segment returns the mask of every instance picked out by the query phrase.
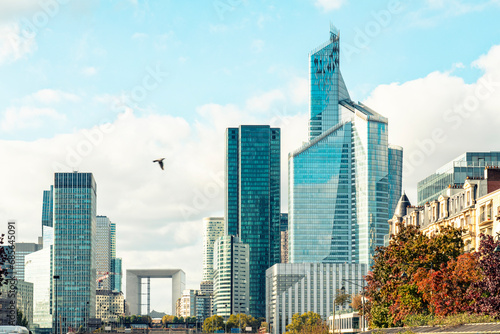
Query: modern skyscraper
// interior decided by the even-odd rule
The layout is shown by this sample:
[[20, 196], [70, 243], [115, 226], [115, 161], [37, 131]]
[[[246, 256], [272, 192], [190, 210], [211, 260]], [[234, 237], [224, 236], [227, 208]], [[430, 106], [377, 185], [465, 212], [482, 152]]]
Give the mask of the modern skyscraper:
[[422, 206], [426, 203], [438, 199], [440, 195], [445, 194], [449, 185], [456, 186], [463, 186], [464, 182], [467, 178], [474, 178], [483, 177], [485, 167], [495, 167], [500, 166], [500, 152], [465, 152], [440, 168], [434, 173], [417, 183], [418, 201], [418, 206]]
[[112, 273], [111, 279], [112, 285], [111, 285], [113, 293], [114, 292], [122, 292], [122, 276], [123, 278], [122, 269], [122, 258], [113, 258], [112, 261], [112, 265], [111, 269]]
[[216, 240], [220, 237], [224, 235], [224, 217], [208, 217], [203, 219], [203, 262], [202, 281], [204, 282], [208, 281], [213, 282], [213, 263], [214, 245]]
[[240, 241], [249, 245], [250, 257], [249, 310], [250, 314], [255, 317], [265, 316], [265, 270], [274, 264], [280, 262], [280, 234], [279, 230], [280, 212], [280, 129], [267, 126], [251, 125], [243, 125], [238, 128], [228, 128], [226, 132], [226, 227], [226, 235], [232, 235], [239, 236]]
[[32, 325], [37, 328], [36, 333], [47, 333], [51, 331], [52, 327], [51, 298], [52, 266], [53, 229], [53, 228], [45, 225], [43, 227], [43, 249], [25, 256], [25, 281], [33, 283], [33, 320]]
[[52, 187], [51, 185], [50, 190], [47, 190], [43, 191], [43, 197], [42, 218], [42, 235], [43, 233], [43, 226], [53, 227], [53, 185]]
[[[313, 262], [336, 263], [370, 263], [376, 247], [384, 245], [384, 238], [389, 229], [387, 222], [401, 193], [401, 150], [395, 146], [391, 152], [388, 143], [388, 120], [365, 105], [351, 101], [339, 68], [339, 32], [332, 27], [329, 40], [310, 54], [310, 90], [311, 94], [309, 131], [310, 141], [289, 155], [289, 259], [291, 263]], [[389, 179], [394, 183], [389, 188]]]
[[15, 244], [15, 259], [14, 272], [16, 279], [21, 280], [25, 280], [25, 256], [26, 256], [43, 248], [41, 243], [23, 243], [19, 242]]
[[95, 317], [96, 283], [96, 184], [92, 173], [56, 173], [54, 185], [54, 230], [53, 275], [60, 277], [53, 280], [54, 304], [56, 308], [59, 322], [62, 332], [68, 332], [68, 326], [77, 329], [81, 326], [86, 329], [90, 320]]
[[222, 316], [227, 320], [231, 314], [239, 314], [241, 313], [248, 314], [249, 280], [249, 249], [248, 245], [241, 242], [238, 237], [232, 236], [222, 236], [215, 241], [214, 250], [214, 287], [213, 306], [215, 314]]
[[98, 290], [111, 290], [111, 278], [113, 275], [112, 270], [112, 232], [111, 230], [112, 224], [109, 218], [105, 216], [97, 216], [96, 243], [96, 253], [97, 287]]

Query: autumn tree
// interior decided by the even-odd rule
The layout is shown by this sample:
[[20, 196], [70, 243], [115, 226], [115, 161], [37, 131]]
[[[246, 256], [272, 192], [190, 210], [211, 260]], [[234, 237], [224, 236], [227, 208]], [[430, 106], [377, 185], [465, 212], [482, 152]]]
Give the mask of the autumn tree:
[[429, 238], [425, 235], [415, 226], [406, 226], [399, 224], [399, 234], [395, 234], [387, 247], [378, 247], [373, 260], [372, 270], [366, 277], [367, 284], [366, 295], [369, 300], [365, 305], [365, 309], [369, 311], [367, 315], [373, 327], [390, 327], [400, 325], [408, 314], [429, 313], [429, 302], [424, 298], [417, 285], [414, 276], [419, 270], [429, 272], [430, 268], [438, 268], [449, 261], [457, 258], [463, 251], [462, 230], [449, 227], [442, 227], [440, 233]]
[[428, 271], [421, 268], [418, 270], [413, 279], [417, 285], [419, 291], [422, 295], [423, 299], [429, 304], [429, 309], [430, 313], [440, 316], [447, 316], [468, 311], [471, 300], [467, 295], [468, 288], [474, 283], [482, 280], [482, 274], [478, 264], [478, 254], [466, 253], [459, 256], [456, 260], [452, 259], [435, 270]]
[[494, 241], [493, 236], [480, 235], [481, 240], [477, 254], [479, 266], [483, 278], [471, 284], [468, 291], [467, 296], [470, 300], [469, 310], [475, 313], [487, 314], [496, 318], [500, 318], [500, 252], [498, 251], [500, 246], [500, 241]]

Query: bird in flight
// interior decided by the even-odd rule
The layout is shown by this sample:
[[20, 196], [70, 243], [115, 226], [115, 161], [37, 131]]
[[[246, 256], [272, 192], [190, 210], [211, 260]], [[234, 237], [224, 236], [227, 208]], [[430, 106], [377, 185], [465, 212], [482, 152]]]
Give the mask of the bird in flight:
[[161, 167], [162, 171], [164, 169], [163, 164], [163, 160], [166, 158], [163, 158], [159, 159], [153, 160], [153, 162], [158, 162], [160, 167]]

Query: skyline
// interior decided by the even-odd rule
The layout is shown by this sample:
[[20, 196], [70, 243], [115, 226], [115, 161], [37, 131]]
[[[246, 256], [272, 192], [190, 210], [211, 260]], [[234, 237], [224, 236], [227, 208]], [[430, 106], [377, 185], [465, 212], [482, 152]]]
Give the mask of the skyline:
[[[282, 130], [282, 173], [281, 212], [287, 212], [287, 155], [307, 139], [308, 99], [308, 52], [328, 39], [330, 20], [340, 31], [340, 43], [354, 48], [341, 48], [340, 67], [353, 100], [360, 101], [389, 119], [391, 129], [389, 141], [404, 147], [405, 165], [403, 187], [412, 203], [416, 203], [416, 182], [464, 152], [497, 150], [494, 131], [500, 123], [495, 107], [500, 101], [500, 34], [488, 25], [500, 11], [499, 1], [423, 1], [417, 4], [403, 5], [393, 14], [389, 10], [390, 1], [363, 7], [350, 1], [294, 1], [288, 6], [265, 0], [252, 4], [242, 1], [228, 9], [226, 0], [200, 5], [199, 11], [175, 2], [131, 1], [121, 5], [114, 1], [60, 1], [57, 12], [44, 24], [36, 25], [35, 38], [25, 38], [22, 28], [43, 12], [34, 0], [0, 3], [0, 74], [4, 79], [0, 84], [0, 155], [10, 162], [2, 164], [1, 183], [9, 191], [1, 194], [0, 215], [5, 223], [12, 218], [18, 221], [20, 242], [34, 241], [41, 233], [42, 194], [52, 183], [54, 172], [77, 170], [94, 173], [97, 184], [97, 214], [107, 216], [117, 224], [117, 256], [123, 258], [123, 268], [180, 268], [186, 272], [188, 288], [198, 288], [202, 269], [202, 217], [221, 216], [224, 209], [223, 193], [224, 129], [245, 124], [269, 124]], [[378, 24], [380, 32], [367, 39], [367, 49], [358, 44], [362, 32]], [[373, 15], [381, 10], [392, 14], [386, 26]], [[151, 161], [166, 156], [164, 172]], [[406, 164], [410, 155], [423, 156], [419, 164]], [[166, 304], [159, 300], [152, 300], [152, 306]], [[144, 98], [136, 98], [143, 90], [147, 93]], [[120, 95], [130, 96], [120, 102]]]

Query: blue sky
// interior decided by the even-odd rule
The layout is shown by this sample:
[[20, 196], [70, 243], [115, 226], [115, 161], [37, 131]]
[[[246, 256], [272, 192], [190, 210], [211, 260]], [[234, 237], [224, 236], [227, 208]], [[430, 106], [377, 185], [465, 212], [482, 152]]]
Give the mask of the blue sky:
[[[0, 2], [0, 79], [0, 184], [9, 191], [0, 195], [0, 220], [18, 219], [20, 241], [34, 241], [40, 233], [42, 191], [52, 184], [54, 171], [93, 171], [98, 185], [98, 214], [109, 216], [118, 226], [118, 252], [124, 259], [124, 267], [181, 267], [187, 272], [189, 288], [197, 288], [201, 277], [201, 218], [223, 214], [223, 187], [224, 131], [226, 127], [252, 123], [269, 124], [282, 127], [282, 211], [287, 211], [287, 154], [306, 140], [308, 105], [308, 53], [329, 38], [330, 21], [341, 31], [341, 70], [353, 100], [362, 101], [389, 119], [390, 141], [405, 148], [404, 186], [411, 200], [416, 201], [416, 182], [466, 150], [497, 150], [500, 96], [500, 1], [431, 0], [411, 1], [294, 0], [284, 1], [262, 0], [169, 1], [150, 0], [8, 0]], [[170, 303], [163, 298], [154, 300], [154, 308], [168, 311]], [[166, 156], [166, 170], [162, 172], [150, 160]]]

